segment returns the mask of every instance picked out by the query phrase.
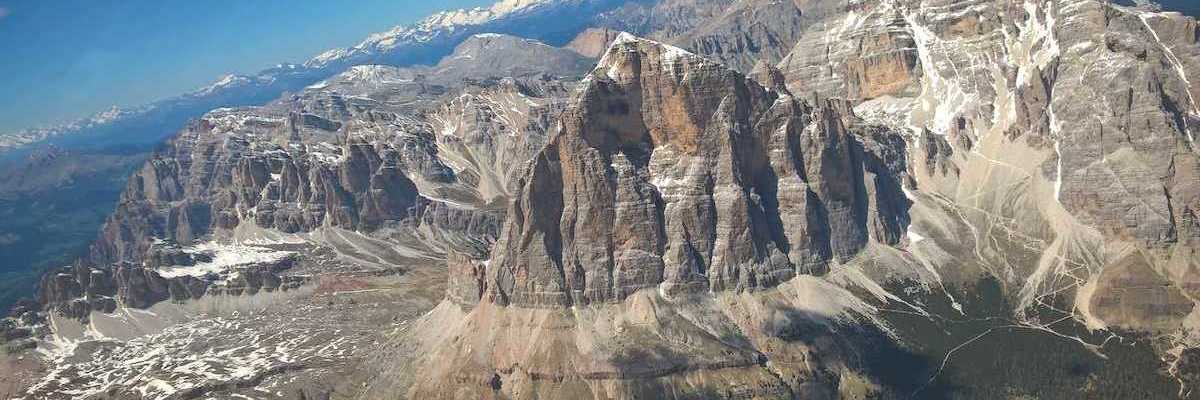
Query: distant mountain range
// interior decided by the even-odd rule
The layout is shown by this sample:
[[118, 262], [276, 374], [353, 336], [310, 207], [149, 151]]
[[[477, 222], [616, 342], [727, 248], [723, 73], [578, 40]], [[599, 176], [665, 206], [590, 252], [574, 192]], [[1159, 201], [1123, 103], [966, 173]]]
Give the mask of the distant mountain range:
[[[337, 84], [338, 75], [346, 71], [366, 73], [391, 70], [373, 65], [434, 65], [474, 34], [485, 32], [513, 32], [531, 39], [562, 45], [591, 24], [595, 16], [629, 2], [613, 0], [507, 0], [486, 8], [440, 12], [413, 24], [374, 34], [353, 47], [329, 50], [301, 64], [280, 64], [250, 75], [225, 75], [204, 88], [135, 108], [110, 110], [67, 124], [0, 136], [0, 217], [0, 252], [1, 309], [19, 298], [32, 296], [37, 278], [41, 270], [62, 265], [83, 254], [108, 215], [117, 204], [127, 176], [157, 147], [192, 121], [215, 109], [263, 105], [287, 93], [297, 93], [317, 83]], [[461, 76], [475, 71], [427, 71], [422, 72]], [[461, 63], [447, 63], [446, 68], [464, 68]]]
[[159, 143], [182, 127], [185, 122], [215, 108], [262, 104], [275, 98], [284, 92], [295, 91], [340, 72], [353, 65], [370, 64], [400, 65], [433, 64], [453, 50], [454, 46], [474, 33], [487, 32], [506, 33], [561, 45], [591, 23], [595, 15], [625, 3], [625, 0], [505, 0], [490, 7], [440, 12], [411, 25], [399, 26], [387, 31], [373, 34], [355, 46], [326, 51], [301, 64], [282, 64], [248, 75], [227, 75], [198, 90], [130, 109], [113, 108], [90, 117], [55, 126], [29, 129], [0, 136], [0, 161], [11, 161], [28, 154], [31, 148], [50, 145], [68, 149], [100, 149], [126, 146], [147, 147]]
[[[0, 248], [28, 257], [42, 241], [71, 249], [70, 264], [45, 269], [36, 302], [21, 303], [0, 324], [1, 345], [17, 356], [0, 355], [0, 378], [13, 358], [36, 353], [43, 366], [17, 379], [16, 398], [541, 399], [964, 399], [1191, 398], [1200, 383], [1200, 207], [1200, 21], [1151, 3], [1101, 0], [550, 0], [508, 1], [489, 8], [446, 12], [296, 65], [281, 66], [256, 75], [224, 77], [209, 87], [129, 113], [117, 111], [78, 126], [108, 134], [55, 134], [34, 142], [70, 141], [77, 148], [21, 145], [10, 155], [36, 148], [0, 179], [12, 192], [0, 215]], [[90, 246], [75, 246], [77, 237], [68, 233], [99, 227]], [[105, 220], [77, 219], [82, 202]], [[118, 137], [131, 145], [127, 154], [112, 148]]]

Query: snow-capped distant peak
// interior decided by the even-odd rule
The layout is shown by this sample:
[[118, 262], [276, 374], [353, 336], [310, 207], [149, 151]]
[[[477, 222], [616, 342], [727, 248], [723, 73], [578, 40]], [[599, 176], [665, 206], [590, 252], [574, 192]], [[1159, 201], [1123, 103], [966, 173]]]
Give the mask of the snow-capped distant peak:
[[248, 83], [250, 83], [250, 78], [243, 76], [231, 74], [227, 74], [208, 86], [201, 88], [194, 92], [196, 94], [204, 95], [212, 93], [219, 90]]
[[518, 11], [533, 6], [549, 2], [552, 0], [503, 0], [493, 5], [490, 9], [493, 13], [502, 14]]
[[355, 46], [347, 49], [335, 49], [324, 52], [304, 63], [306, 67], [319, 68], [356, 55], [373, 54], [391, 49], [404, 43], [428, 42], [448, 31], [452, 32], [460, 27], [484, 24], [518, 12], [522, 12], [533, 7], [552, 3], [559, 0], [502, 0], [486, 8], [461, 9], [439, 12], [415, 24], [408, 26], [397, 26], [387, 31], [372, 34]]
[[616, 38], [613, 41], [611, 45], [614, 46], [629, 43], [635, 42], [639, 40], [637, 37], [627, 32], [620, 32]]
[[211, 85], [215, 87], [219, 87], [226, 86], [235, 82], [238, 81], [239, 77], [232, 74], [228, 74], [223, 76], [218, 80]]
[[379, 65], [362, 65], [352, 67], [339, 76], [343, 79], [354, 81], [365, 81], [369, 82], [394, 80], [400, 71], [395, 67]]
[[96, 124], [105, 123], [115, 120], [121, 117], [125, 112], [125, 111], [120, 108], [116, 106], [112, 106], [109, 110], [104, 111], [94, 115], [90, 119], [91, 122]]
[[347, 49], [340, 48], [326, 51], [304, 63], [305, 66], [312, 67], [323, 65], [328, 63], [345, 57], [348, 53]]
[[350, 68], [332, 78], [310, 85], [305, 89], [318, 90], [328, 87], [332, 84], [395, 83], [405, 83], [414, 81], [412, 76], [400, 68], [382, 65], [358, 65]]
[[494, 4], [488, 8], [477, 7], [469, 10], [463, 9], [442, 12], [435, 14], [417, 25], [421, 27], [434, 28], [438, 27], [449, 28], [458, 25], [476, 25], [537, 5], [548, 2], [552, 0], [504, 0]]
[[613, 41], [610, 45], [609, 50], [605, 52], [605, 57], [598, 62], [598, 66], [608, 66], [607, 56], [614, 48], [633, 43], [644, 43], [662, 48], [663, 50], [661, 55], [665, 61], [675, 61], [681, 58], [690, 57], [700, 57], [690, 52], [675, 46], [650, 39], [639, 37], [627, 32], [621, 32]]

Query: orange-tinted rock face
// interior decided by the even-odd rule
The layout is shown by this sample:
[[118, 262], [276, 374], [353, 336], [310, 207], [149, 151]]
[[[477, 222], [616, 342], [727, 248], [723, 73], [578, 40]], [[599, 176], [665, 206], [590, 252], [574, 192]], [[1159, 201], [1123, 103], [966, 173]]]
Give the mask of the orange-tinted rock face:
[[[562, 131], [535, 160], [492, 255], [487, 295], [491, 301], [526, 306], [567, 305], [617, 301], [639, 289], [661, 286], [667, 292], [701, 290], [742, 290], [773, 286], [800, 273], [821, 272], [828, 261], [849, 259], [867, 244], [868, 224], [898, 230], [897, 224], [869, 222], [867, 208], [883, 197], [904, 203], [897, 181], [904, 167], [865, 164], [875, 157], [862, 149], [869, 138], [854, 139], [844, 104], [823, 101], [814, 106], [792, 97], [785, 91], [773, 91], [720, 65], [670, 46], [624, 35], [609, 49], [579, 95], [578, 105], [564, 113]], [[895, 194], [871, 199], [863, 182], [867, 168], [894, 184], [875, 187]], [[905, 218], [903, 207], [877, 206], [883, 219]], [[777, 76], [778, 72], [763, 71], [763, 76]], [[882, 235], [898, 239], [899, 232]]]
[[899, 94], [917, 84], [919, 76], [919, 63], [916, 53], [913, 49], [914, 43], [907, 33], [888, 32], [882, 34], [862, 37], [857, 39], [859, 49], [856, 55], [847, 60], [844, 66], [849, 99], [870, 99], [882, 96]]
[[620, 32], [606, 28], [588, 28], [575, 37], [572, 41], [564, 47], [586, 57], [597, 59], [602, 56], [607, 48]]
[[870, 2], [863, 2], [837, 13], [833, 13], [823, 22], [811, 24], [779, 66], [787, 77], [789, 87], [795, 92], [816, 92], [826, 96], [859, 100], [870, 99], [888, 95], [912, 94], [920, 82], [921, 68], [912, 34], [898, 17], [887, 23], [874, 22], [876, 13], [885, 20], [890, 11], [877, 7]]

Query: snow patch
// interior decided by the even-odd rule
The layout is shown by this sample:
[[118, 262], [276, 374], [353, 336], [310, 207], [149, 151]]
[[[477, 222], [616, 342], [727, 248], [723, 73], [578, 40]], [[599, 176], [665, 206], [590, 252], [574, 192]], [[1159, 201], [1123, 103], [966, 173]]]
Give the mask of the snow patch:
[[210, 85], [200, 89], [194, 92], [195, 95], [207, 95], [226, 88], [248, 84], [252, 81], [248, 77], [231, 74], [227, 74], [218, 79], [218, 80]]
[[935, 46], [946, 46], [933, 31], [917, 22], [915, 16], [908, 16], [908, 21], [911, 28], [913, 38], [918, 48], [918, 54], [925, 78], [922, 83], [922, 92], [918, 99], [917, 108], [926, 119], [919, 123], [910, 120], [910, 125], [925, 127], [937, 134], [944, 135], [948, 133], [962, 110], [974, 108], [978, 101], [977, 96], [966, 93], [952, 77], [944, 77], [938, 68], [939, 64], [934, 58]]
[[[621, 32], [614, 40], [597, 64], [593, 74], [601, 71], [611, 80], [618, 81], [623, 78], [620, 69], [615, 68], [610, 57], [619, 47], [633, 44], [644, 43], [661, 49], [658, 61], [663, 70], [669, 75], [676, 76], [678, 67], [688, 60], [696, 59], [702, 62], [703, 59], [688, 51], [672, 45], [636, 36], [626, 32]], [[586, 87], [590, 81], [591, 74], [584, 81], [582, 86]]]
[[160, 269], [157, 271], [161, 277], [168, 278], [187, 276], [194, 276], [198, 277], [213, 273], [219, 273], [235, 267], [255, 264], [279, 262], [293, 253], [261, 247], [238, 244], [222, 244], [215, 242], [207, 242], [183, 249], [190, 253], [212, 254], [212, 261], [201, 263], [191, 266], [177, 266]]
[[138, 392], [140, 398], [160, 400], [214, 383], [234, 383], [261, 379], [276, 371], [325, 363], [351, 356], [355, 351], [354, 336], [338, 330], [325, 330], [296, 326], [286, 330], [273, 329], [268, 321], [240, 318], [236, 312], [232, 318], [219, 317], [199, 318], [168, 327], [160, 332], [122, 342], [113, 342], [102, 356], [71, 362], [60, 360], [51, 363], [46, 375], [24, 393], [23, 399], [60, 398], [90, 398], [114, 388], [129, 388]]
[[376, 54], [387, 51], [407, 43], [426, 43], [446, 34], [452, 33], [463, 27], [480, 25], [507, 17], [514, 14], [525, 12], [536, 7], [554, 2], [559, 0], [503, 0], [487, 8], [480, 7], [445, 11], [434, 14], [415, 24], [406, 26], [397, 26], [385, 31], [372, 34], [355, 46], [347, 49], [336, 49], [327, 51], [305, 62], [305, 66], [312, 68], [320, 68], [337, 61], [354, 57]]

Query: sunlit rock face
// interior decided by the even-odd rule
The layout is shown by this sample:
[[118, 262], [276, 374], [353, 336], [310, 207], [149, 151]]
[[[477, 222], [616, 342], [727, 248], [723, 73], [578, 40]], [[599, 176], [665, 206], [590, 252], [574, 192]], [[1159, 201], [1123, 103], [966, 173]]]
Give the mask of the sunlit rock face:
[[[553, 117], [562, 109], [574, 83], [592, 62], [576, 53], [517, 37], [489, 34], [466, 39], [454, 55], [433, 67], [359, 66], [262, 107], [214, 110], [181, 132], [132, 176], [117, 211], [109, 218], [89, 256], [71, 269], [47, 276], [42, 285], [43, 301], [81, 317], [92, 310], [111, 311], [118, 305], [143, 308], [161, 301], [198, 298], [205, 293], [236, 294], [291, 288], [276, 273], [289, 268], [298, 249], [280, 249], [297, 241], [330, 246], [384, 246], [382, 257], [365, 256], [369, 265], [384, 269], [398, 260], [441, 260], [448, 251], [486, 248], [495, 240], [519, 171], [555, 130]], [[242, 272], [232, 280], [225, 276], [233, 266]], [[289, 238], [285, 244], [276, 240], [279, 233]]]
[[[1196, 87], [1189, 77], [1197, 71], [1196, 20], [1148, 6], [1138, 7], [1083, 0], [1015, 3], [984, 1], [864, 1], [848, 4], [811, 25], [779, 67], [791, 92], [854, 99], [856, 116], [905, 132], [915, 208], [934, 210], [949, 205], [958, 216], [928, 216], [918, 211], [911, 230], [924, 239], [949, 234], [954, 240], [935, 240], [940, 252], [954, 248], [969, 251], [969, 262], [978, 262], [987, 275], [1009, 282], [1019, 308], [1038, 305], [1049, 295], [1070, 297], [1092, 326], [1109, 325], [1089, 315], [1097, 282], [1106, 287], [1102, 270], [1137, 265], [1175, 283], [1161, 295], [1176, 299], [1190, 280], [1197, 228], [1195, 217], [1197, 159], [1195, 145]], [[1178, 323], [1187, 309], [1175, 307], [1174, 319]], [[927, 200], [947, 203], [924, 207]]]
[[290, 296], [324, 288], [332, 299], [383, 289], [328, 283], [329, 275], [361, 270], [420, 286], [385, 301], [409, 307], [386, 328], [352, 393], [355, 398], [989, 398], [1167, 398], [1194, 388], [1200, 338], [1194, 324], [1200, 262], [1200, 160], [1195, 146], [1200, 49], [1196, 20], [1150, 6], [1087, 0], [1029, 1], [969, 0], [767, 1], [666, 0], [629, 2], [597, 14], [594, 25], [561, 50], [516, 37], [476, 35], [434, 67], [359, 66], [261, 108], [215, 110], [186, 129], [138, 172], [88, 260], [44, 279], [45, 301], [70, 315], [257, 295]]
[[[870, 247], [900, 245], [909, 219], [903, 185], [907, 171], [903, 138], [896, 132], [858, 120], [845, 100], [801, 99], [788, 92], [778, 70], [761, 65], [755, 75], [776, 80], [767, 86], [704, 57], [655, 41], [624, 35], [616, 38], [560, 117], [562, 128], [533, 159], [520, 181], [506, 221], [488, 262], [471, 262], [466, 254], [451, 259], [449, 302], [433, 312], [419, 330], [432, 336], [437, 326], [452, 325], [451, 333], [416, 339], [430, 342], [428, 365], [421, 364], [411, 396], [472, 398], [498, 390], [554, 396], [610, 390], [619, 397], [645, 395], [670, 388], [693, 394], [732, 381], [746, 382], [738, 392], [749, 396], [788, 397], [795, 393], [824, 396], [832, 391], [830, 365], [849, 361], [841, 349], [775, 342], [792, 329], [783, 326], [824, 319], [844, 322], [873, 319], [864, 302], [823, 278], [832, 266], [851, 262]], [[818, 353], [834, 361], [826, 365], [760, 367], [774, 356], [781, 361]], [[775, 307], [791, 316], [776, 329], [759, 325], [776, 316]], [[826, 297], [828, 301], [803, 301], [787, 293]], [[448, 379], [470, 383], [453, 387], [444, 384]], [[689, 349], [672, 342], [677, 339], [694, 344]]]
[[626, 36], [617, 39], [580, 91], [577, 103], [562, 115], [563, 131], [536, 156], [510, 213], [519, 216], [506, 225], [493, 260], [494, 291], [489, 294], [495, 301], [520, 305], [564, 305], [619, 301], [637, 290], [663, 285], [666, 291], [750, 290], [773, 286], [798, 274], [823, 273], [831, 260], [847, 260], [864, 248], [873, 233], [885, 242], [898, 243], [908, 216], [898, 174], [904, 174], [903, 159], [891, 166], [876, 161], [888, 145], [903, 144], [884, 133], [860, 143], [849, 125], [849, 106], [834, 100], [812, 104], [783, 92], [774, 91], [720, 65], [673, 47]]
[[[785, 355], [769, 345], [774, 335], [746, 327], [769, 325], [767, 317], [730, 312], [813, 279], [864, 292], [846, 298], [931, 311], [927, 296], [944, 298], [944, 312], [963, 315], [997, 309], [1016, 326], [1073, 339], [1094, 350], [1105, 346], [1086, 329], [1172, 334], [1151, 344], [1170, 366], [1185, 361], [1196, 337], [1191, 328], [1197, 241], [1198, 160], [1195, 146], [1197, 47], [1195, 21], [1177, 14], [1096, 1], [1047, 2], [949, 1], [860, 1], [837, 5], [789, 4], [806, 12], [790, 52], [774, 61], [767, 57], [740, 67], [749, 78], [720, 63], [729, 59], [661, 32], [650, 35], [680, 46], [593, 31], [584, 42], [611, 41], [610, 47], [561, 118], [562, 129], [535, 158], [523, 178], [490, 258], [459, 263], [461, 313], [445, 311], [437, 317], [459, 322], [450, 340], [430, 340], [432, 355], [457, 362], [422, 373], [413, 394], [468, 397], [482, 393], [464, 387], [445, 393], [437, 383], [462, 378], [489, 393], [618, 393], [615, 397], [636, 397], [634, 387], [650, 377], [632, 373], [622, 351], [672, 349], [695, 355], [722, 346], [685, 335], [695, 352], [673, 348], [670, 326], [722, 332], [729, 317], [746, 343], [770, 359]], [[824, 385], [821, 368], [789, 371], [768, 360], [778, 378], [759, 381], [730, 359], [723, 367], [670, 364], [664, 356], [651, 363], [669, 370], [655, 384], [689, 393], [727, 373], [753, 382], [746, 393], [787, 398]], [[522, 343], [512, 337], [545, 335], [550, 344]], [[708, 320], [682, 310], [721, 309]], [[766, 381], [791, 388], [788, 394], [772, 393]], [[825, 349], [827, 360], [845, 360], [846, 353]], [[1000, 287], [982, 302], [978, 287]], [[602, 323], [595, 318], [608, 312], [622, 316]], [[876, 325], [868, 311], [853, 318]], [[665, 10], [678, 1], [646, 7]], [[692, 14], [715, 15], [698, 7]]]

